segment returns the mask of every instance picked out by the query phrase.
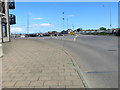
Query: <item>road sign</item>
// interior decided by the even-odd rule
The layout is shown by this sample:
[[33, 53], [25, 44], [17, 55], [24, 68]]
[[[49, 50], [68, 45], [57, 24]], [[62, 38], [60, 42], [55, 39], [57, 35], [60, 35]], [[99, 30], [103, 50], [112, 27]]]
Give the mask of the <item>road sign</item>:
[[71, 35], [74, 35], [74, 32], [70, 32]]

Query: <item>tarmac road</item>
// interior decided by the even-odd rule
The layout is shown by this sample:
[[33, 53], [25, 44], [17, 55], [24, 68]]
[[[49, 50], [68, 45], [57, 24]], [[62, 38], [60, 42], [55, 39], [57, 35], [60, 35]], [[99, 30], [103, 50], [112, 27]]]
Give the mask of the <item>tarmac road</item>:
[[89, 88], [118, 88], [118, 38], [114, 36], [102, 36], [84, 35], [81, 35], [77, 36], [69, 36], [57, 37], [47, 38], [43, 39], [53, 44], [58, 46], [59, 47], [63, 47], [63, 49], [65, 49], [74, 57], [76, 62], [78, 65], [80, 69], [80, 71], [85, 81]]

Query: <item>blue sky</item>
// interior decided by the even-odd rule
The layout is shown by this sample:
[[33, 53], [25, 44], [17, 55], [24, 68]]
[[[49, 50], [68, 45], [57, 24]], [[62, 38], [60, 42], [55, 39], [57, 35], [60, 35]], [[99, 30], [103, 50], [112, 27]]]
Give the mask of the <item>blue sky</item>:
[[[29, 16], [29, 32], [32, 33], [53, 31], [62, 31], [63, 29], [63, 19], [62, 21], [63, 16], [62, 12], [64, 12], [64, 19], [65, 17], [64, 24], [64, 29], [70, 28], [75, 29], [79, 28], [88, 29], [97, 29], [102, 26], [108, 28], [110, 27], [110, 8], [111, 6], [112, 16], [112, 28], [117, 28], [118, 26], [118, 3], [116, 2], [16, 2], [16, 9], [14, 10], [10, 10], [10, 14], [11, 13], [16, 15], [17, 23], [16, 25], [12, 25], [11, 28], [12, 33], [26, 33], [27, 31], [27, 16]], [[104, 8], [103, 6], [104, 4]]]

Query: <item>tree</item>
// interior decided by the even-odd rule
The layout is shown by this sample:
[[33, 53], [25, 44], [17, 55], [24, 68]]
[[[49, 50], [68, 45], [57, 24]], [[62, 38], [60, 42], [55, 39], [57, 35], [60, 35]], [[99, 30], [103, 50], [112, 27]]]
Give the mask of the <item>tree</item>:
[[82, 28], [78, 28], [77, 31], [78, 32], [82, 30]]
[[105, 27], [101, 27], [98, 29], [102, 30], [106, 30], [106, 28]]
[[52, 31], [52, 33], [57, 33], [57, 31]]

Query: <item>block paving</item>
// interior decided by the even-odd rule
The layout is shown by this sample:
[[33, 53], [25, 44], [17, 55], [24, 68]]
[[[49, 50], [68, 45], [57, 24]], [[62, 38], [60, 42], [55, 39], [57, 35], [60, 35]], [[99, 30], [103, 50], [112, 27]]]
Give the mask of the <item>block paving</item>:
[[13, 42], [5, 43], [3, 45], [4, 55], [2, 58], [2, 88], [84, 88], [84, 85], [79, 75], [78, 74], [76, 69], [71, 60], [71, 57], [65, 53], [65, 51], [60, 48], [57, 47], [50, 44], [47, 41], [43, 40], [31, 39], [27, 38], [29, 39], [15, 39], [11, 41]]

